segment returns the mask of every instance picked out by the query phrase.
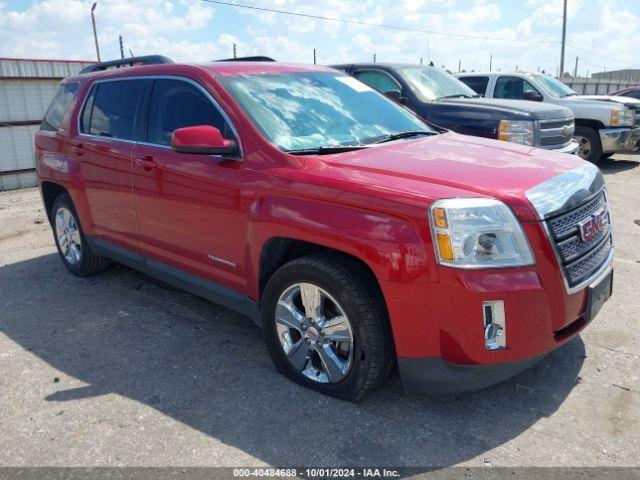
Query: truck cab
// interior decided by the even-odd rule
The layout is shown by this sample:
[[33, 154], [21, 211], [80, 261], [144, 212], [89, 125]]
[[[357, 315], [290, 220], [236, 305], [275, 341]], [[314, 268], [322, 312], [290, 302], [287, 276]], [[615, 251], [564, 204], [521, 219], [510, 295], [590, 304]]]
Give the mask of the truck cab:
[[478, 94], [444, 70], [431, 66], [371, 63], [334, 65], [333, 68], [341, 70], [402, 104], [430, 123], [442, 128], [463, 134], [495, 139], [528, 145], [564, 153], [576, 153], [579, 145], [573, 139], [574, 122], [572, 112], [560, 106], [540, 105], [514, 100], [487, 99]]
[[492, 72], [488, 73], [461, 73], [457, 77], [477, 93], [488, 98], [525, 100], [563, 106], [571, 109], [575, 116], [575, 139], [580, 144], [578, 153], [580, 157], [593, 163], [616, 153], [637, 153], [640, 149], [640, 100], [629, 97], [610, 95], [580, 95], [557, 79], [545, 74], [518, 72]]

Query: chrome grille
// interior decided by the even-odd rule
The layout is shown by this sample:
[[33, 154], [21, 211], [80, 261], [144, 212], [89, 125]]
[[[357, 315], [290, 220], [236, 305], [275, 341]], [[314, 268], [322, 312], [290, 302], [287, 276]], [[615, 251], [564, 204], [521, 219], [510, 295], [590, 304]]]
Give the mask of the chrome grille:
[[[540, 147], [551, 149], [558, 149], [567, 146], [572, 140], [574, 132], [574, 123], [573, 118], [567, 118], [565, 119], [553, 119], [540, 121], [540, 130], [538, 143]], [[566, 135], [562, 134], [566, 129]]]
[[590, 277], [605, 261], [608, 257], [612, 247], [611, 237], [609, 236], [601, 245], [579, 260], [566, 266], [566, 271], [570, 285], [576, 285]]
[[556, 239], [562, 239], [573, 233], [577, 233], [577, 224], [581, 221], [592, 215], [602, 207], [607, 207], [606, 199], [603, 190], [600, 194], [590, 201], [567, 213], [556, 217], [548, 221], [551, 231]]
[[[603, 189], [597, 196], [580, 206], [568, 212], [546, 220], [547, 225], [551, 235], [551, 240], [555, 245], [558, 256], [569, 287], [573, 287], [589, 279], [602, 265], [607, 260], [612, 248], [610, 220], [610, 215], [606, 195]], [[586, 241], [581, 238], [579, 230], [579, 224], [590, 219], [594, 214], [604, 208], [608, 222], [606, 227], [596, 233]]]

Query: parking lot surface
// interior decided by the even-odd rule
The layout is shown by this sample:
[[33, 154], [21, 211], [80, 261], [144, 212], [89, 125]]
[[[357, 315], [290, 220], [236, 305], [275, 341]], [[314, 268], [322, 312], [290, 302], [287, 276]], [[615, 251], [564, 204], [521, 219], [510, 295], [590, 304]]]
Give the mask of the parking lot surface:
[[280, 376], [270, 362], [259, 331], [249, 320], [216, 305], [120, 266], [88, 279], [72, 277], [59, 260], [37, 189], [0, 193], [0, 446], [1, 466], [287, 466], [456, 466], [640, 466], [640, 157], [618, 157], [602, 164], [610, 194], [616, 247], [614, 294], [591, 325], [577, 338], [529, 370], [500, 385], [469, 394], [437, 398], [405, 395], [395, 375], [384, 388], [357, 405], [310, 392]]

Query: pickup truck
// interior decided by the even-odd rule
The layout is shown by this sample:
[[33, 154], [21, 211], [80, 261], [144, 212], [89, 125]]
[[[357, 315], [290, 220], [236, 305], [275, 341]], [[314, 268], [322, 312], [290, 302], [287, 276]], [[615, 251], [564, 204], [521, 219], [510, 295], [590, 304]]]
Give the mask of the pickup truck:
[[598, 168], [573, 155], [449, 132], [439, 133], [408, 110], [355, 79], [329, 68], [272, 62], [231, 61], [196, 65], [176, 64], [164, 57], [152, 56], [96, 64], [62, 82], [35, 138], [39, 187], [61, 261], [73, 276], [93, 275], [118, 262], [244, 314], [261, 326], [267, 349], [278, 371], [299, 384], [342, 399], [358, 400], [382, 384], [396, 366], [406, 390], [430, 393], [457, 392], [485, 387], [515, 375], [578, 335], [594, 318], [611, 293], [613, 248], [608, 203], [603, 177]]
[[458, 78], [479, 94], [492, 98], [522, 99], [532, 101], [565, 106], [571, 109], [575, 116], [575, 138], [580, 145], [578, 153], [580, 157], [593, 163], [617, 153], [634, 153], [640, 151], [640, 100], [631, 97], [600, 95], [579, 95], [563, 83], [549, 75], [523, 72], [493, 72], [489, 73], [469, 73], [459, 74]]
[[345, 72], [407, 107], [425, 120], [436, 126], [464, 134], [507, 141], [572, 154], [577, 152], [579, 144], [573, 139], [574, 125], [573, 113], [568, 109], [550, 105], [537, 105], [521, 101], [511, 100], [486, 99], [477, 94], [449, 73], [436, 67], [406, 64], [365, 63], [335, 65], [331, 67]]

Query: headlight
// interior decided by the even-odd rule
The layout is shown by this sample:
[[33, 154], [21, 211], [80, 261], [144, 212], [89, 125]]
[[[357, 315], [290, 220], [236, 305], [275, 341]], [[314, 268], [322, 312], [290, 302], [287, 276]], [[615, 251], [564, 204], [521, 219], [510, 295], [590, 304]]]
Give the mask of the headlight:
[[535, 136], [534, 135], [535, 129], [533, 121], [521, 121], [501, 120], [499, 126], [499, 133], [498, 138], [499, 140], [528, 145], [534, 145]]
[[436, 201], [431, 205], [430, 218], [437, 259], [440, 264], [458, 268], [471, 269], [524, 266], [534, 264], [534, 258], [528, 241], [519, 223], [510, 209], [503, 203], [495, 199], [473, 198], [457, 198]]
[[622, 109], [616, 109], [612, 110], [611, 115], [611, 126], [625, 126], [634, 127], [634, 110], [624, 108]]

